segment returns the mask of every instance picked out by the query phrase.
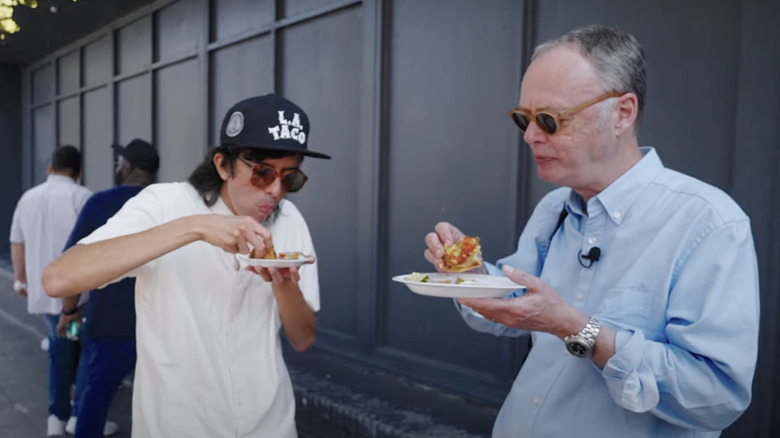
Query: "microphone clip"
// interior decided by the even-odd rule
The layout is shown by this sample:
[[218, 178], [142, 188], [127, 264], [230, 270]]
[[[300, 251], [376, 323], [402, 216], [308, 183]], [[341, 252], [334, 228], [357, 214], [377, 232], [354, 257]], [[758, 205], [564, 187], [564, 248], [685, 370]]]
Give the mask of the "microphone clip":
[[[586, 254], [582, 254], [582, 249], [578, 253], [578, 260], [581, 266], [586, 268], [590, 268], [594, 263], [600, 259], [601, 251], [599, 247], [595, 246], [590, 248], [589, 252]], [[587, 260], [587, 265], [583, 260]]]

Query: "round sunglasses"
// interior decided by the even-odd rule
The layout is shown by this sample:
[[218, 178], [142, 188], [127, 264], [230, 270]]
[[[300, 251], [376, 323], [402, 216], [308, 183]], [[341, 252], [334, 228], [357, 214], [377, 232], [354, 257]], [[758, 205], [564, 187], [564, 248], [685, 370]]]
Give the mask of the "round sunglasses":
[[554, 134], [558, 130], [563, 117], [569, 116], [586, 108], [609, 98], [622, 96], [622, 93], [612, 91], [601, 95], [593, 99], [576, 106], [564, 110], [557, 113], [552, 113], [544, 111], [532, 112], [518, 106], [508, 113], [511, 118], [522, 132], [526, 131], [531, 121], [535, 121], [541, 130], [548, 134]]
[[250, 178], [251, 184], [258, 188], [263, 189], [269, 186], [278, 178], [280, 178], [282, 187], [286, 192], [291, 193], [299, 191], [304, 185], [309, 178], [299, 169], [283, 169], [279, 171], [272, 166], [265, 163], [253, 163], [248, 161], [239, 155], [238, 159], [252, 169], [252, 174]]

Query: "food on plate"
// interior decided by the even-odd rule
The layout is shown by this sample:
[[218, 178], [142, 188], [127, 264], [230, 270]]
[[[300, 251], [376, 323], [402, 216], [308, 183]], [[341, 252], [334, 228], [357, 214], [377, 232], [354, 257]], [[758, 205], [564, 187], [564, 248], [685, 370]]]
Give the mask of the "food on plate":
[[466, 285], [479, 285], [479, 283], [473, 279], [469, 279], [458, 277], [454, 279], [442, 278], [432, 278], [427, 274], [416, 272], [414, 272], [403, 278], [404, 280], [425, 283], [451, 284]]
[[482, 257], [479, 237], [471, 237], [465, 236], [461, 240], [450, 245], [444, 246], [443, 269], [450, 272], [466, 272], [482, 265]]
[[301, 260], [306, 258], [306, 255], [302, 252], [298, 251], [294, 251], [282, 252], [277, 253], [274, 248], [273, 244], [271, 244], [266, 247], [266, 250], [262, 257], [257, 257], [257, 252], [253, 249], [250, 253], [249, 257], [252, 258], [268, 259], [283, 260]]
[[263, 257], [259, 257], [254, 248], [250, 253], [250, 258], [272, 259], [276, 259], [277, 257], [276, 253], [274, 249], [273, 243], [269, 243], [266, 247], [265, 253], [261, 256]]
[[430, 278], [428, 274], [423, 274], [418, 272], [414, 272], [409, 275], [409, 276], [405, 277], [405, 280], [421, 282], [427, 282]]
[[470, 279], [466, 279], [458, 277], [455, 282], [456, 284], [467, 285], [479, 285], [479, 284], [476, 280]]

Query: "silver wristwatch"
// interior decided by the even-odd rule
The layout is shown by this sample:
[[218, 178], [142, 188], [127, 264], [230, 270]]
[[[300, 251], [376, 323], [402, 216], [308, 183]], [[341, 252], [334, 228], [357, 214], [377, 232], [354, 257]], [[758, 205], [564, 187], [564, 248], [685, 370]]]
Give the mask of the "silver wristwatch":
[[595, 344], [601, 325], [600, 321], [593, 317], [591, 317], [584, 328], [579, 333], [567, 336], [564, 340], [567, 350], [573, 355], [580, 358], [588, 358], [592, 356]]

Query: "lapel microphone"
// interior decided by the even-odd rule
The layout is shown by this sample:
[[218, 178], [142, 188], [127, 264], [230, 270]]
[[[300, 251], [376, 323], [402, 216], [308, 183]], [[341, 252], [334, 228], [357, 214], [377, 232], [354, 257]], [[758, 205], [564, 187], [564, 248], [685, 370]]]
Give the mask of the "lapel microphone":
[[[582, 254], [582, 249], [578, 253], [578, 260], [581, 265], [586, 268], [590, 268], [594, 263], [600, 259], [601, 251], [599, 247], [595, 246], [590, 248], [589, 252], [586, 254]], [[588, 260], [587, 265], [582, 259]]]

